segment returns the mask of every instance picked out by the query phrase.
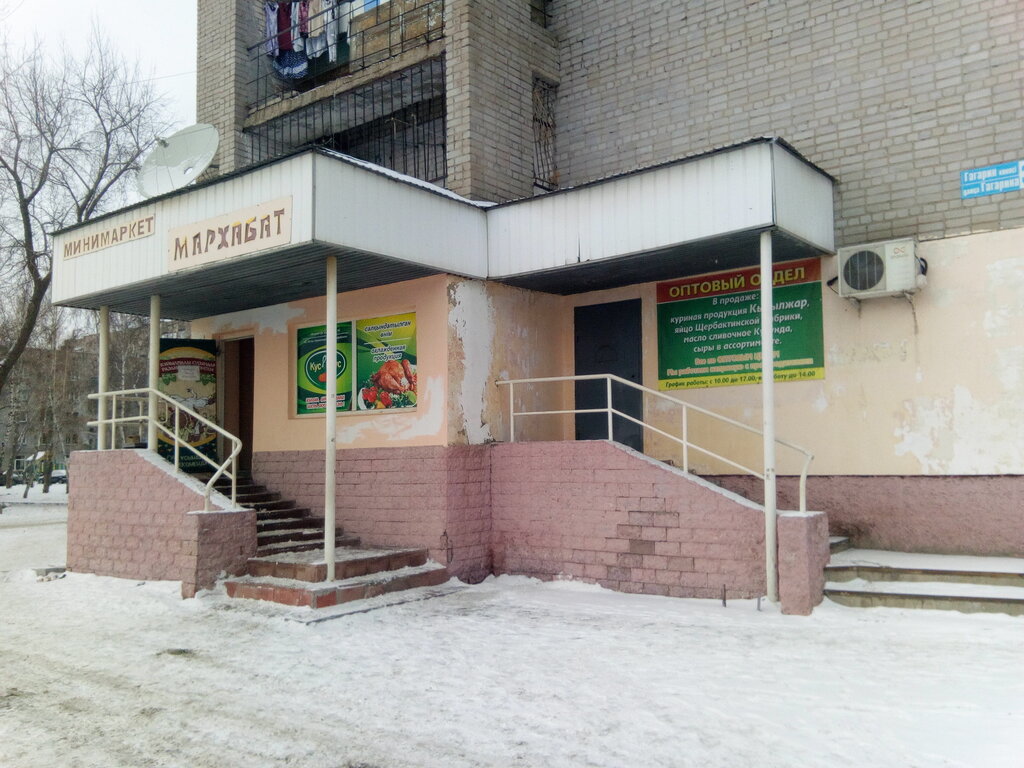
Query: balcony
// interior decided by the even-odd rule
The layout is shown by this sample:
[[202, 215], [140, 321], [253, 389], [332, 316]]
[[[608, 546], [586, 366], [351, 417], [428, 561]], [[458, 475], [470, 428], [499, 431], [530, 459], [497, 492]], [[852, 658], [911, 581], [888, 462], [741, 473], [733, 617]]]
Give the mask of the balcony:
[[[337, 3], [337, 7], [309, 14], [308, 18], [289, 19], [285, 10], [274, 19], [276, 32], [248, 48], [253, 75], [249, 85], [249, 114], [281, 103], [326, 84], [355, 75], [382, 62], [398, 58], [422, 48], [424, 57], [437, 55], [429, 46], [443, 38], [444, 0], [356, 0]], [[395, 65], [406, 66], [406, 60]]]

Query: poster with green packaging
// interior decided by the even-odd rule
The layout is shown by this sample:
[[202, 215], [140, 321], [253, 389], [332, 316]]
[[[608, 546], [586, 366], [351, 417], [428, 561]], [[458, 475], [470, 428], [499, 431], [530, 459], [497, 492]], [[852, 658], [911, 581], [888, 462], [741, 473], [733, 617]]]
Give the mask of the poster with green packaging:
[[356, 323], [356, 365], [359, 384], [356, 396], [356, 409], [364, 411], [416, 407], [418, 394], [417, 386], [416, 317], [414, 312], [362, 320]]
[[[296, 413], [300, 415], [324, 413], [326, 408], [327, 357], [326, 352], [326, 325], [301, 328], [297, 329], [296, 404]], [[337, 381], [337, 411], [346, 411], [352, 408], [352, 322], [344, 322], [337, 325], [336, 375]]]

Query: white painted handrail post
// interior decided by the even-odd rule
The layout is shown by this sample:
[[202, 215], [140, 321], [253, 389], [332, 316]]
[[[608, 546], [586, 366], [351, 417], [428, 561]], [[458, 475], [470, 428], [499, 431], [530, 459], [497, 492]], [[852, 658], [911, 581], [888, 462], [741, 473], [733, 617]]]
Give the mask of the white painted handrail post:
[[325, 357], [326, 384], [325, 433], [325, 505], [324, 528], [324, 554], [326, 565], [326, 581], [335, 580], [335, 518], [336, 488], [335, 484], [336, 464], [337, 380], [337, 258], [329, 255], [326, 259], [326, 324]]
[[607, 394], [607, 410], [608, 432], [608, 440], [611, 441], [614, 439], [613, 432], [613, 421], [612, 398], [612, 382], [611, 378], [606, 378], [607, 386], [606, 390]]
[[100, 396], [97, 402], [97, 419], [100, 423], [96, 430], [97, 442], [97, 450], [107, 450], [107, 437], [105, 421], [107, 417], [107, 400], [105, 394], [109, 389], [109, 306], [100, 306], [98, 314], [98, 388]]
[[770, 230], [760, 234], [760, 269], [762, 396], [764, 475], [765, 540], [767, 597], [772, 602], [778, 602], [777, 573], [777, 520], [774, 391], [774, 336], [772, 234]]
[[[150, 312], [148, 374], [148, 387], [152, 390], [157, 390], [159, 381], [159, 352], [160, 330], [160, 295], [152, 295], [150, 299]], [[147, 448], [155, 453], [158, 449], [157, 444], [157, 399], [155, 391], [150, 391], [148, 399]]]
[[684, 402], [682, 405], [682, 435], [683, 463], [683, 472], [689, 472], [688, 449], [689, 449], [688, 432], [688, 409]]
[[509, 443], [515, 442], [515, 421], [514, 398], [514, 384], [508, 386], [509, 394], [510, 431], [510, 436]]

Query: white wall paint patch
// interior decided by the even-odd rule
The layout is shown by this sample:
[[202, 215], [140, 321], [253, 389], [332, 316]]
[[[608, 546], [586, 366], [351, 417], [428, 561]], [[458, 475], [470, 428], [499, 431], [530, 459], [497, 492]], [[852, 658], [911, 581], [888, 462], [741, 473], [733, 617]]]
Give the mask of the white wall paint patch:
[[1018, 396], [1024, 383], [1024, 345], [997, 350], [997, 368], [996, 373], [999, 383], [1006, 392]]
[[490, 428], [483, 420], [486, 391], [491, 375], [495, 329], [494, 310], [483, 283], [466, 280], [452, 286], [449, 323], [456, 337], [460, 340], [463, 351], [464, 370], [462, 380], [457, 386], [463, 414], [463, 428], [470, 444], [480, 444], [493, 440]]
[[236, 329], [256, 327], [256, 333], [267, 331], [274, 333], [287, 334], [289, 322], [305, 315], [305, 310], [285, 303], [271, 306], [257, 308], [219, 315], [210, 318], [212, 333], [225, 333]]
[[985, 312], [983, 326], [987, 334], [991, 337], [1011, 335], [1018, 337], [1024, 336], [1024, 257], [1019, 256], [993, 262], [987, 266], [987, 289], [989, 309]]
[[829, 403], [824, 391], [822, 389], [819, 393], [817, 398], [813, 401], [812, 406], [817, 413], [822, 413], [827, 410]]
[[1003, 398], [993, 403], [979, 402], [965, 386], [954, 386], [952, 398], [930, 399], [920, 398], [904, 403], [902, 419], [893, 434], [901, 441], [894, 447], [896, 456], [909, 454], [918, 459], [923, 474], [1018, 474], [1024, 472], [1024, 445], [1015, 429], [1016, 403]]

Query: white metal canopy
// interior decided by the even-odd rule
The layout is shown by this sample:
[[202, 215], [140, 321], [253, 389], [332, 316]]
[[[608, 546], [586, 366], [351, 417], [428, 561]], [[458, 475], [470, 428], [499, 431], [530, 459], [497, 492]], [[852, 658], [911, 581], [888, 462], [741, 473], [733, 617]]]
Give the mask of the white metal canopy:
[[[326, 150], [310, 150], [135, 205], [54, 235], [53, 299], [56, 304], [147, 314], [150, 295], [161, 295], [164, 317], [190, 319], [324, 294], [325, 256], [338, 257], [338, 290], [345, 291], [441, 273], [488, 279], [554, 293], [573, 293], [758, 263], [760, 232], [772, 230], [776, 261], [833, 252], [832, 179], [777, 139], [758, 140], [547, 195], [500, 205], [473, 203], [438, 187]], [[193, 256], [197, 265], [182, 267], [175, 257]]]

